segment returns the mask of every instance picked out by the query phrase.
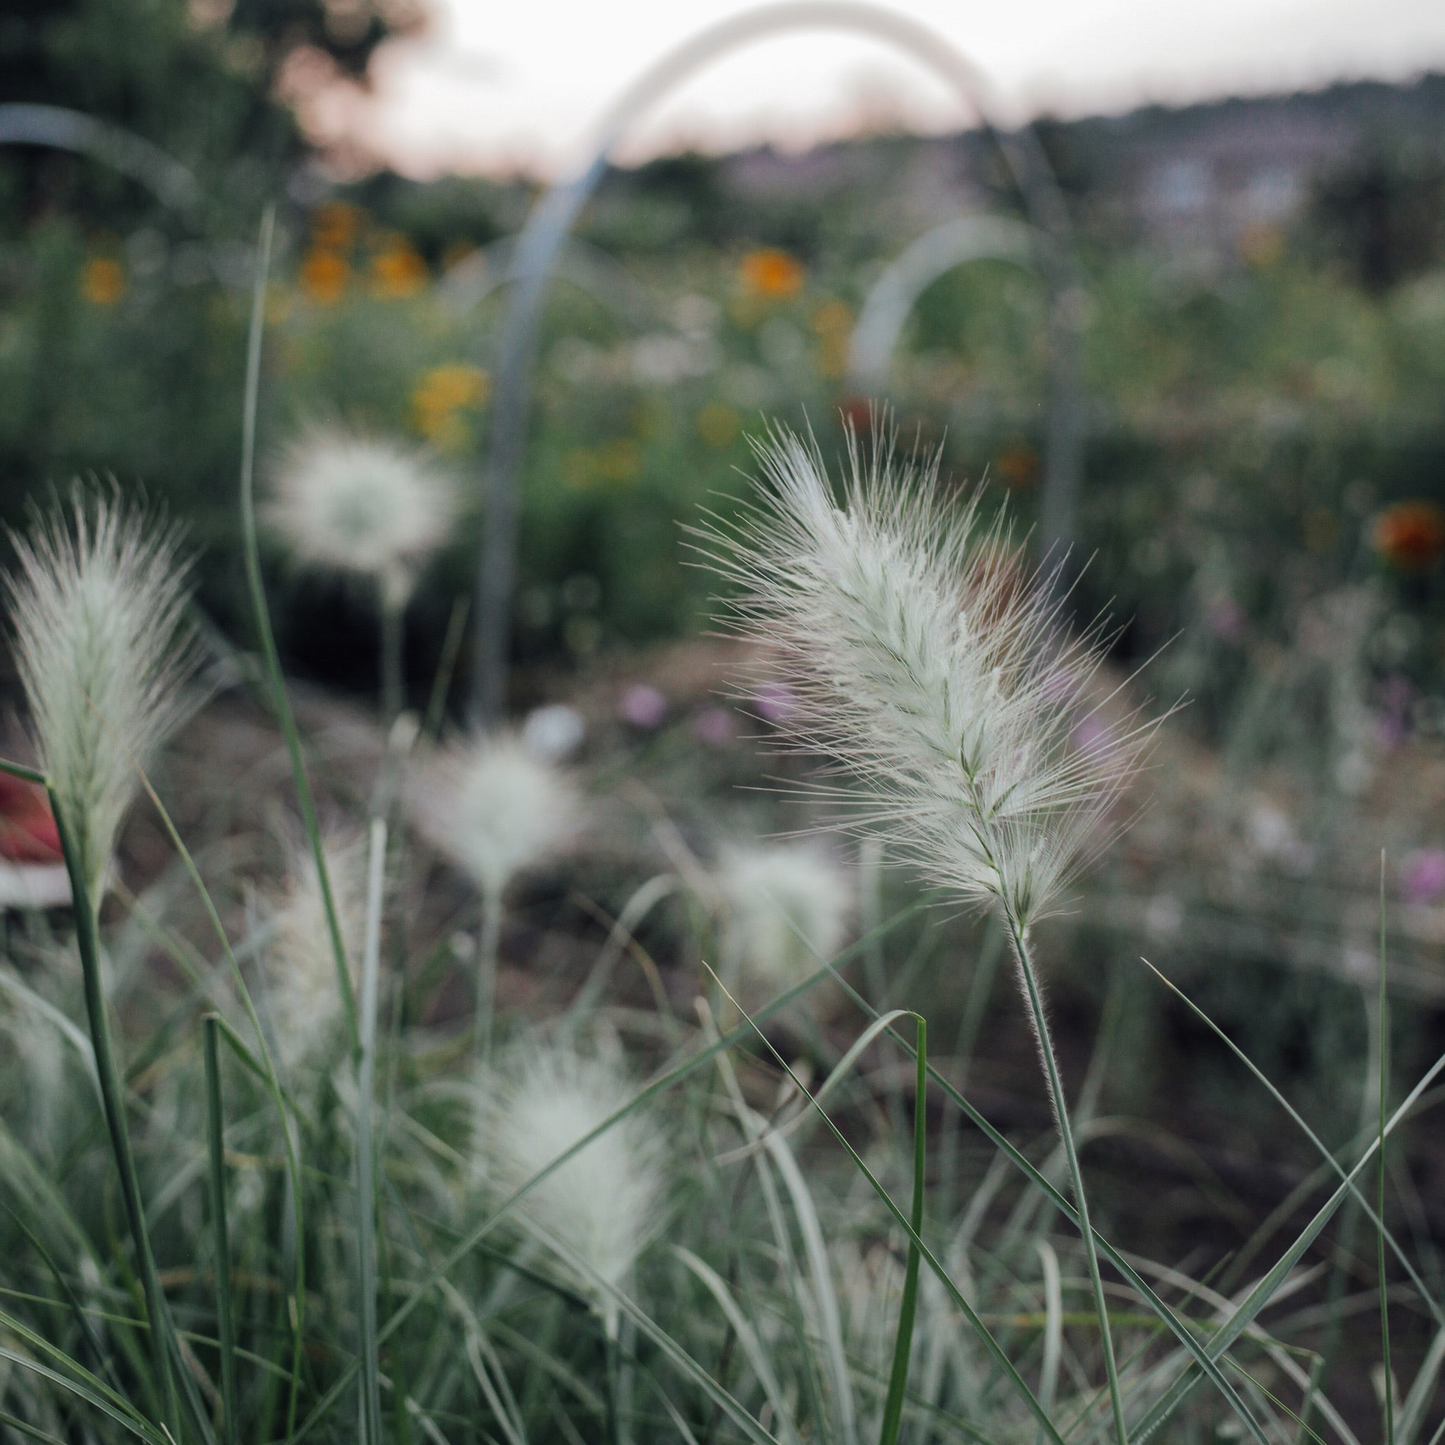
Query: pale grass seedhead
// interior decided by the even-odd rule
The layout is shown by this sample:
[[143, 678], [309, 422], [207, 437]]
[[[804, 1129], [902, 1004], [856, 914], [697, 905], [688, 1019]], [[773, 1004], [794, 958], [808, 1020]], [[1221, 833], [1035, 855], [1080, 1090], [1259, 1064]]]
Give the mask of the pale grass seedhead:
[[775, 993], [793, 985], [837, 953], [846, 936], [854, 896], [849, 876], [821, 847], [814, 844], [757, 844], [746, 846], [729, 845], [721, 850], [713, 878], [722, 906], [722, 952], [730, 970], [770, 986]]
[[[610, 1333], [615, 1333], [618, 1309], [610, 1294], [599, 1288], [594, 1275], [614, 1289], [623, 1290], [640, 1253], [654, 1239], [664, 1219], [667, 1187], [665, 1138], [655, 1117], [634, 1110], [580, 1150], [523, 1197], [516, 1210], [527, 1228], [556, 1252], [581, 1290], [592, 1298]], [[510, 1195], [629, 1102], [636, 1090], [619, 1067], [559, 1046], [533, 1046], [529, 1051], [515, 1050], [506, 1068], [483, 1075], [479, 1139], [481, 1171], [500, 1197]]]
[[302, 565], [359, 576], [375, 581], [391, 604], [403, 603], [413, 590], [420, 571], [445, 541], [460, 509], [455, 480], [425, 452], [397, 441], [363, 436], [335, 427], [311, 428], [285, 450], [274, 472], [272, 495], [264, 515], [272, 532]]
[[[270, 901], [272, 937], [268, 954], [268, 1005], [280, 1057], [289, 1069], [326, 1042], [344, 1014], [321, 880], [313, 851], [308, 842], [298, 841], [291, 846], [286, 882]], [[366, 906], [366, 848], [360, 836], [336, 834], [322, 840], [327, 874], [349, 964], [355, 973], [364, 941]]]
[[1022, 931], [1049, 910], [1075, 868], [1103, 840], [1118, 793], [1137, 767], [1151, 728], [1113, 728], [1108, 747], [1076, 745], [1076, 729], [1094, 707], [1095, 679], [1102, 657], [1098, 630], [1071, 640], [1060, 625], [1053, 577], [1032, 571], [1003, 523], [982, 524], [975, 502], [957, 509], [940, 499], [937, 466], [894, 462], [884, 436], [865, 458], [854, 440], [841, 500], [834, 496], [816, 446], [779, 429], [760, 451], [764, 478], [758, 503], [737, 527], [708, 532], [712, 566], [738, 588], [731, 607], [742, 634], [768, 645], [784, 662], [796, 705], [780, 728], [796, 745], [827, 757], [850, 775], [849, 784], [824, 792], [851, 807], [850, 826], [878, 832], [929, 877], [968, 903], [999, 903]]
[[35, 747], [78, 848], [91, 896], [97, 900], [119, 828], [140, 783], [138, 770], [150, 767], [165, 739], [191, 711], [196, 700], [187, 687], [199, 656], [186, 620], [190, 563], [179, 555], [179, 529], [112, 491], [98, 491], [76, 484], [68, 502], [35, 513], [25, 534], [11, 534], [17, 565], [6, 577], [16, 665], [27, 702]]
[[482, 735], [448, 750], [436, 759], [415, 794], [417, 821], [423, 832], [488, 894], [497, 897], [517, 874], [539, 863], [559, 848], [576, 826], [580, 802], [567, 774], [538, 756], [515, 736]]

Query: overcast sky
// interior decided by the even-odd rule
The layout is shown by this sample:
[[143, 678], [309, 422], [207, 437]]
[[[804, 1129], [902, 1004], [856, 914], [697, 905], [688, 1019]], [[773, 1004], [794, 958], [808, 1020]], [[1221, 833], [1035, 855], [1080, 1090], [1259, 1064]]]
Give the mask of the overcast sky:
[[[1402, 77], [1445, 66], [1445, 0], [962, 0], [897, 0], [892, 8], [934, 28], [984, 69], [1011, 110], [1071, 115], [1128, 109], [1136, 104], [1315, 86], [1337, 78]], [[552, 175], [576, 162], [605, 107], [646, 65], [706, 25], [754, 7], [736, 0], [430, 0], [433, 22], [424, 37], [391, 46], [375, 59], [376, 93], [365, 101], [331, 97], [317, 116], [324, 131], [350, 136], [413, 174], [521, 169]], [[756, 42], [700, 71], [641, 119], [619, 151], [627, 161], [690, 144], [718, 150], [764, 140], [796, 146], [886, 120], [932, 130], [952, 129], [970, 118], [958, 100], [924, 70], [876, 42], [812, 31]]]

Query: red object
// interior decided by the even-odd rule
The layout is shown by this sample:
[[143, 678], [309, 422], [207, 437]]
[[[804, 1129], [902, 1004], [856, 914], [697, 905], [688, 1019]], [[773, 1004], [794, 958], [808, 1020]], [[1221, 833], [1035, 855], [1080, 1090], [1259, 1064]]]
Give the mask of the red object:
[[0, 859], [12, 863], [53, 863], [61, 860], [60, 839], [45, 790], [37, 785], [8, 773], [0, 773]]
[[1385, 509], [1375, 520], [1373, 540], [1376, 549], [1385, 560], [1403, 571], [1420, 571], [1438, 562], [1445, 553], [1445, 510], [1430, 501], [1402, 501]]

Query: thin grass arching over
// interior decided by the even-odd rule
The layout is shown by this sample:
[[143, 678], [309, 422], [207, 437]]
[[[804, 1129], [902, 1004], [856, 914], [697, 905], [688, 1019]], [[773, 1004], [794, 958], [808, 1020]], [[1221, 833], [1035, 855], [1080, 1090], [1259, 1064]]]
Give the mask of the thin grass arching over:
[[91, 893], [97, 900], [122, 819], [139, 787], [139, 771], [151, 765], [163, 741], [191, 712], [198, 698], [190, 684], [200, 656], [186, 617], [191, 563], [180, 554], [182, 529], [118, 494], [76, 483], [66, 504], [57, 499], [47, 512], [36, 509], [26, 534], [11, 533], [17, 568], [5, 576], [17, 669], [29, 709], [32, 742], [74, 833]]

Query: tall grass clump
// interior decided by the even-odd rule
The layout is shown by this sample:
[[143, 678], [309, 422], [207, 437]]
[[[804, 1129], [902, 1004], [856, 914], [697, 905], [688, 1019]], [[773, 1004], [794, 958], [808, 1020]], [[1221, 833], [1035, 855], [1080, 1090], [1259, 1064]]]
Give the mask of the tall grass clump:
[[976, 502], [956, 508], [941, 500], [937, 464], [900, 464], [890, 455], [891, 438], [883, 427], [869, 454], [850, 440], [848, 478], [836, 496], [816, 446], [780, 428], [760, 451], [764, 479], [756, 505], [734, 528], [711, 531], [712, 564], [737, 590], [731, 609], [742, 633], [781, 657], [797, 701], [780, 727], [795, 745], [831, 760], [847, 781], [826, 789], [854, 828], [875, 831], [933, 882], [967, 905], [998, 908], [1006, 924], [1067, 1162], [1087, 1251], [1117, 1438], [1127, 1439], [1114, 1352], [1078, 1159], [1030, 940], [1031, 926], [1053, 908], [1074, 871], [1108, 834], [1118, 797], [1137, 767], [1151, 730], [1144, 725], [1080, 746], [1078, 724], [1092, 713], [1091, 688], [1104, 656], [1097, 627], [1079, 639], [1064, 633], [1054, 575], [1033, 572], [1002, 521], [984, 525]]

